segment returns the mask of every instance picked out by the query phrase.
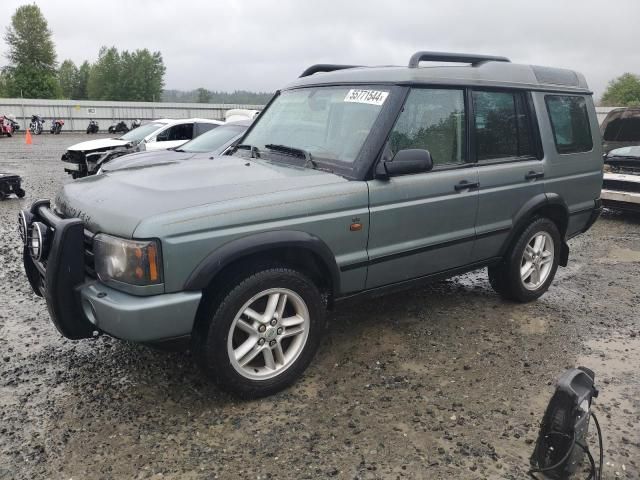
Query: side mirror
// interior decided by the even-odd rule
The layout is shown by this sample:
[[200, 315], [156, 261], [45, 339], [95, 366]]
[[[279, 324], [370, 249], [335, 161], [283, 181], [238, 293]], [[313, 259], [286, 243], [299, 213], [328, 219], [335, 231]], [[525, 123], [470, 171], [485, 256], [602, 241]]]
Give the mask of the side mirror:
[[433, 169], [433, 162], [429, 151], [424, 149], [405, 149], [397, 152], [391, 161], [383, 161], [379, 162], [376, 168], [376, 178], [385, 178], [402, 175], [427, 172]]

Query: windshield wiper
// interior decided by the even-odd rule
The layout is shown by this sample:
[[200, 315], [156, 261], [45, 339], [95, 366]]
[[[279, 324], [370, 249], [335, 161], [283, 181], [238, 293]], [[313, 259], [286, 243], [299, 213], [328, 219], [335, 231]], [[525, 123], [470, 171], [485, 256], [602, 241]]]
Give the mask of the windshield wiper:
[[174, 148], [173, 150], [177, 152], [184, 152], [186, 151], [180, 148]]
[[235, 150], [239, 149], [248, 150], [250, 151], [251, 157], [252, 158], [260, 158], [260, 152], [258, 148], [252, 145], [244, 144], [238, 144], [235, 146]]
[[285, 154], [303, 158], [305, 159], [305, 163], [304, 168], [309, 163], [313, 168], [317, 168], [317, 163], [312, 158], [311, 154], [307, 151], [303, 149], [284, 145], [276, 144], [266, 144], [265, 148]]

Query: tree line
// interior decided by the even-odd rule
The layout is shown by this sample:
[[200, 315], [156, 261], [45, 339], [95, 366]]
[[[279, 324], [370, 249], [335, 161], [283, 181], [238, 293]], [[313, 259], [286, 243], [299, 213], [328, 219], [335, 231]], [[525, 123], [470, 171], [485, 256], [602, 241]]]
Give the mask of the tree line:
[[0, 97], [89, 100], [186, 102], [242, 104], [264, 104], [272, 97], [271, 93], [240, 91], [230, 92], [210, 91], [204, 88], [189, 91], [163, 90], [166, 69], [160, 51], [152, 52], [145, 48], [132, 51], [120, 51], [115, 47], [102, 47], [95, 62], [85, 61], [78, 65], [68, 58], [58, 65], [53, 35], [43, 14], [36, 4], [19, 6], [13, 15], [4, 37], [7, 44], [9, 65], [0, 70]]
[[51, 31], [39, 7], [34, 4], [20, 6], [13, 15], [4, 37], [7, 44], [9, 65], [3, 68], [0, 77], [0, 96], [53, 99], [60, 98], [72, 99], [148, 101], [160, 101], [164, 84], [164, 76], [166, 69], [160, 52], [151, 52], [147, 49], [137, 49], [132, 52], [125, 50], [120, 52], [116, 47], [102, 47], [99, 52], [98, 59], [93, 63], [86, 61], [77, 67], [72, 60], [65, 60], [58, 66], [57, 57]]
[[256, 105], [265, 105], [271, 98], [274, 93], [262, 92], [253, 92], [242, 90], [237, 90], [233, 92], [211, 91], [203, 88], [188, 91], [174, 90], [163, 90], [162, 101], [167, 102], [206, 103], [231, 104]]

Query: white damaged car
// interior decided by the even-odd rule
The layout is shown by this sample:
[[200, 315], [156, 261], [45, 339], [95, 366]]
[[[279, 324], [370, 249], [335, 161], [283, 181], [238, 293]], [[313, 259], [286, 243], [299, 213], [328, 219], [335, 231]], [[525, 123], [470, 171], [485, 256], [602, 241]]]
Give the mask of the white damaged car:
[[604, 206], [616, 210], [624, 210], [636, 212], [640, 212], [640, 145], [638, 146], [628, 146], [612, 150], [605, 155], [604, 162], [604, 169], [603, 188], [601, 194], [601, 198]]
[[154, 150], [163, 150], [177, 148], [203, 133], [213, 129], [225, 122], [215, 120], [193, 118], [191, 119], [161, 119], [152, 121], [132, 130], [117, 138], [104, 138], [79, 143], [68, 148], [61, 158], [65, 164], [65, 171], [75, 178], [83, 177], [95, 174], [104, 163], [123, 155], [135, 152]]

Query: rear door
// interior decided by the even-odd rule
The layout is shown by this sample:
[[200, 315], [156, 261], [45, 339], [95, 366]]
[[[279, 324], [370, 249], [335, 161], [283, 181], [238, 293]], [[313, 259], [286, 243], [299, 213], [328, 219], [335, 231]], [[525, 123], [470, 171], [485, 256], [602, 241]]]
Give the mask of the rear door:
[[569, 224], [567, 230], [567, 237], [580, 231], [589, 220], [596, 201], [600, 196], [603, 173], [602, 143], [594, 105], [590, 95], [540, 93], [534, 94], [545, 154], [545, 190], [548, 195], [558, 196], [566, 203], [569, 213]]
[[469, 263], [475, 234], [475, 222], [478, 198], [477, 187], [477, 167], [466, 163], [467, 139], [464, 89], [415, 88], [410, 91], [402, 111], [388, 139], [386, 155], [390, 158], [400, 150], [416, 148], [430, 150], [435, 168], [429, 172], [394, 177], [383, 180], [377, 179], [369, 181], [370, 211], [370, 224], [368, 248], [369, 264], [366, 288], [373, 288], [450, 270]]
[[544, 195], [544, 167], [539, 150], [537, 131], [530, 93], [524, 91], [502, 90], [482, 90], [476, 89], [471, 92], [472, 118], [472, 142], [474, 146], [472, 154], [477, 163], [480, 187], [476, 232], [477, 238], [472, 257], [474, 261], [482, 261], [498, 256], [503, 245], [513, 225], [516, 215], [528, 201], [537, 195]]

